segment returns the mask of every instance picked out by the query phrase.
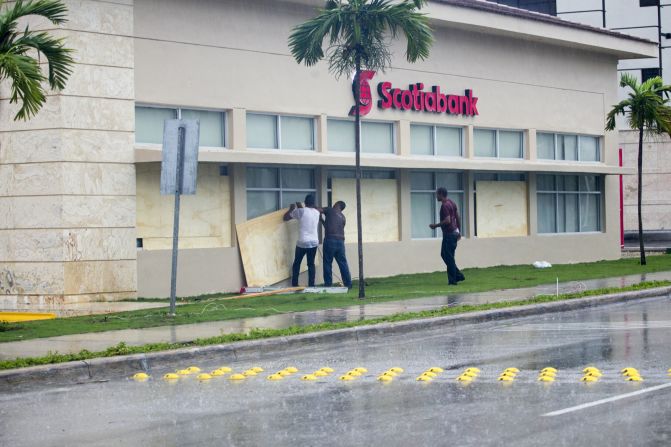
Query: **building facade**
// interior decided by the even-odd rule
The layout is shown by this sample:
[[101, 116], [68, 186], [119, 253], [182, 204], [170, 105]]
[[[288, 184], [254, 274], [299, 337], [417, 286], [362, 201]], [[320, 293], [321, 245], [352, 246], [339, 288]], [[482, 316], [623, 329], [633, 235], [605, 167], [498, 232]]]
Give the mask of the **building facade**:
[[[70, 1], [72, 20], [62, 31], [77, 48], [78, 68], [67, 91], [49, 98], [48, 108], [30, 123], [13, 123], [4, 100], [2, 142], [3, 201], [10, 211], [0, 231], [7, 243], [0, 259], [6, 295], [24, 299], [112, 299], [134, 295], [163, 298], [169, 294], [173, 199], [159, 194], [162, 131], [164, 118], [199, 118], [201, 126], [197, 195], [182, 198], [178, 296], [237, 290], [245, 280], [234, 226], [315, 193], [321, 206], [344, 198], [349, 204], [347, 245], [353, 276], [357, 277], [354, 203], [352, 193], [354, 156], [351, 79], [334, 79], [325, 63], [309, 68], [295, 64], [286, 44], [291, 28], [314, 16], [321, 0], [208, 0], [195, 3], [178, 0], [129, 0], [115, 3], [90, 0]], [[439, 236], [427, 226], [437, 220], [434, 188], [444, 185], [461, 210], [464, 236], [457, 252], [460, 267], [529, 263], [540, 259], [556, 263], [619, 258], [619, 174], [632, 172], [618, 168], [618, 134], [604, 132], [605, 113], [617, 100], [617, 61], [652, 56], [657, 46], [647, 41], [484, 2], [432, 1], [426, 9], [436, 36], [429, 60], [411, 65], [403, 59], [404, 41], [395, 42], [392, 69], [371, 75], [370, 84], [374, 104], [362, 123], [364, 250], [367, 277], [442, 270]]]

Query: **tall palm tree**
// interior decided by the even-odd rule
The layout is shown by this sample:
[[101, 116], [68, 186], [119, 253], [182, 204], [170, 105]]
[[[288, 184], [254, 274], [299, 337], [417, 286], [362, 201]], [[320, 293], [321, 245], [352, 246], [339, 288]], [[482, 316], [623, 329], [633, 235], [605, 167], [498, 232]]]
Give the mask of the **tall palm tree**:
[[638, 161], [637, 165], [638, 183], [638, 233], [640, 248], [640, 265], [646, 265], [643, 236], [642, 213], [642, 166], [644, 133], [653, 134], [667, 134], [671, 137], [671, 108], [668, 104], [671, 85], [664, 85], [661, 77], [653, 77], [640, 84], [633, 75], [626, 73], [621, 75], [620, 87], [630, 87], [629, 97], [614, 106], [607, 116], [606, 130], [614, 130], [616, 126], [616, 115], [622, 115], [626, 116], [628, 126], [633, 130], [639, 130]]
[[316, 17], [294, 28], [289, 38], [289, 46], [293, 56], [299, 64], [304, 63], [308, 66], [314, 65], [324, 58], [324, 41], [328, 40], [326, 52], [330, 71], [338, 78], [343, 75], [354, 74], [353, 87], [354, 91], [356, 192], [357, 228], [359, 283], [359, 298], [365, 298], [365, 287], [363, 261], [361, 209], [360, 124], [360, 113], [359, 106], [361, 102], [360, 78], [362, 70], [383, 71], [391, 65], [392, 54], [389, 49], [392, 40], [402, 33], [407, 40], [406, 59], [411, 63], [428, 57], [433, 39], [427, 16], [418, 11], [426, 4], [427, 0], [404, 0], [400, 2], [393, 2], [389, 0], [327, 0], [325, 6]]
[[[0, 0], [0, 6], [5, 6], [0, 13], [0, 80], [9, 79], [11, 84], [10, 104], [20, 102], [21, 106], [13, 120], [26, 120], [37, 114], [47, 99], [43, 81], [48, 81], [50, 88], [61, 90], [65, 87], [66, 82], [71, 73], [74, 62], [71, 49], [64, 48], [64, 39], [52, 37], [46, 32], [31, 31], [27, 25], [23, 31], [18, 30], [18, 19], [29, 16], [41, 16], [56, 25], [66, 22], [67, 7], [59, 0], [18, 0], [10, 6], [4, 5], [4, 1]], [[39, 59], [42, 54], [48, 63], [48, 77], [41, 70]]]

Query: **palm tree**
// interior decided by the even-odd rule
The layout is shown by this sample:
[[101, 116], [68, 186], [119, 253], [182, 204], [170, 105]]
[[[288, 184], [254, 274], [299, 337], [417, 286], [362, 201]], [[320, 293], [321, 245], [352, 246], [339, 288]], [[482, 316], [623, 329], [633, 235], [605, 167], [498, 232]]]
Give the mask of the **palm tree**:
[[361, 208], [360, 125], [360, 106], [361, 94], [359, 81], [362, 70], [383, 71], [391, 65], [392, 54], [389, 49], [392, 39], [402, 33], [407, 40], [406, 59], [411, 63], [428, 57], [433, 39], [427, 16], [418, 12], [425, 4], [427, 0], [404, 0], [400, 2], [393, 2], [389, 0], [327, 0], [324, 9], [320, 9], [316, 17], [294, 28], [289, 38], [289, 46], [293, 56], [299, 64], [304, 63], [308, 66], [314, 65], [324, 58], [324, 40], [328, 39], [327, 56], [331, 73], [337, 78], [354, 73], [353, 85], [355, 101], [354, 113], [355, 117], [355, 141], [356, 197], [359, 280], [359, 298], [365, 298], [365, 288], [363, 262]]
[[[13, 5], [5, 7], [0, 14], [0, 80], [9, 79], [11, 84], [10, 103], [20, 103], [21, 107], [13, 119], [27, 120], [36, 114], [46, 101], [46, 92], [43, 84], [46, 80], [52, 89], [62, 90], [72, 71], [73, 60], [71, 56], [72, 50], [64, 47], [64, 39], [54, 38], [46, 32], [31, 31], [27, 25], [23, 32], [18, 30], [18, 20], [28, 16], [42, 16], [55, 25], [66, 22], [67, 7], [59, 0], [17, 0]], [[42, 72], [39, 59], [41, 54], [46, 58], [48, 65], [48, 77]], [[0, 0], [0, 5], [5, 2]]]
[[669, 92], [671, 92], [671, 85], [664, 85], [661, 77], [653, 77], [640, 84], [633, 75], [625, 73], [621, 75], [620, 87], [630, 87], [629, 97], [614, 106], [607, 116], [606, 130], [614, 130], [616, 126], [615, 118], [618, 114], [626, 116], [628, 126], [633, 130], [639, 130], [638, 161], [637, 165], [638, 183], [638, 233], [640, 248], [640, 265], [646, 265], [643, 237], [642, 216], [642, 174], [643, 140], [645, 132], [652, 135], [667, 133], [671, 137], [671, 106], [667, 105], [669, 101]]

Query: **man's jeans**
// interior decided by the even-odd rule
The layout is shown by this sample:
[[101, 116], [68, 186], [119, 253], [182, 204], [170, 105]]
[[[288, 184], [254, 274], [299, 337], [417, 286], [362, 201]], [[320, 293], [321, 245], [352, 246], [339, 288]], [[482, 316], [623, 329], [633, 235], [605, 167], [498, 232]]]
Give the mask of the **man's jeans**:
[[457, 282], [463, 280], [464, 277], [458, 268], [455, 261], [455, 253], [457, 245], [458, 236], [454, 233], [450, 234], [444, 234], [443, 236], [441, 250], [441, 256], [447, 267], [448, 284], [457, 284]]
[[334, 258], [338, 264], [344, 286], [350, 288], [352, 287], [350, 271], [349, 270], [345, 252], [345, 245], [343, 240], [328, 238], [324, 240], [323, 249], [323, 264], [324, 282], [326, 287], [332, 287], [332, 265]]
[[303, 248], [296, 246], [295, 252], [295, 256], [292, 268], [292, 287], [298, 287], [298, 278], [300, 271], [300, 267], [304, 256], [307, 255], [308, 277], [308, 287], [314, 287], [315, 283], [315, 264], [314, 262], [317, 250], [317, 247], [309, 248]]

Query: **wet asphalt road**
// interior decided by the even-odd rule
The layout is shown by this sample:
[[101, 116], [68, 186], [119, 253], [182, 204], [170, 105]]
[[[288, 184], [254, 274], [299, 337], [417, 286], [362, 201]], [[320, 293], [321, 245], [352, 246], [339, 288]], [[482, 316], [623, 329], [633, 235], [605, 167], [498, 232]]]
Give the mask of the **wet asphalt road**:
[[[318, 345], [309, 350], [281, 352], [228, 365], [238, 372], [259, 365], [265, 372], [237, 383], [220, 376], [204, 383], [191, 376], [169, 384], [159, 378], [168, 371], [151, 371], [152, 379], [140, 383], [121, 377], [115, 381], [55, 388], [44, 385], [0, 395], [0, 446], [180, 446], [221, 445], [244, 446], [270, 445], [293, 446], [421, 446], [504, 445], [527, 446], [558, 445], [671, 446], [671, 378], [666, 374], [671, 365], [671, 298], [661, 297], [630, 303], [597, 307], [592, 309], [505, 320], [445, 330], [434, 330], [386, 337], [365, 345]], [[336, 372], [315, 382], [301, 381], [300, 376], [325, 366], [333, 367]], [[581, 383], [582, 369], [590, 364], [600, 368], [604, 375], [595, 383]], [[377, 375], [395, 365], [406, 370], [389, 384], [376, 381]], [[267, 380], [267, 374], [292, 365], [301, 371], [276, 382]], [[455, 380], [461, 371], [471, 366], [481, 369], [480, 375], [466, 385]], [[446, 369], [428, 384], [414, 379], [432, 365]], [[537, 382], [538, 370], [550, 366], [559, 370], [554, 383]], [[639, 369], [643, 382], [626, 382], [618, 371], [628, 366]], [[514, 382], [497, 382], [498, 373], [510, 366], [521, 369]], [[366, 367], [369, 372], [349, 382], [337, 378], [353, 367]], [[196, 365], [208, 371], [222, 365]]]

